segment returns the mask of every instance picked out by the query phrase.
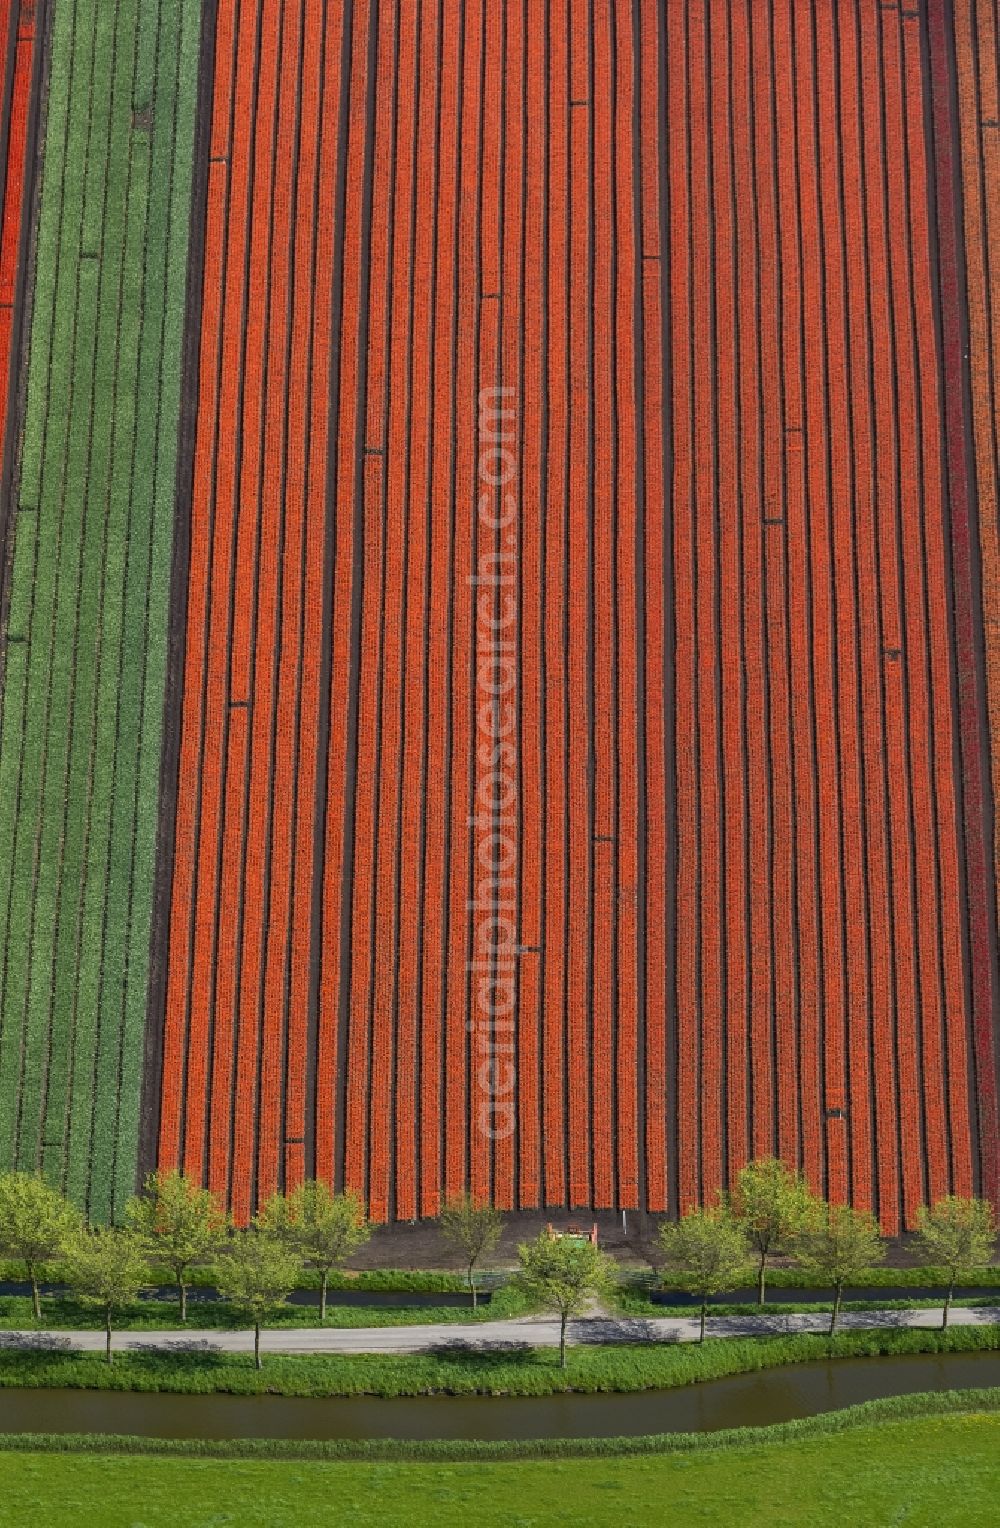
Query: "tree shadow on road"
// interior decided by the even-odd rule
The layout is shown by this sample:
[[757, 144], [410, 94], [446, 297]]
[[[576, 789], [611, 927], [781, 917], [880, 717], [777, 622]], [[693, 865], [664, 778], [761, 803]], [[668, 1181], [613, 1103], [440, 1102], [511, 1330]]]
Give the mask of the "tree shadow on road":
[[502, 1368], [514, 1363], [538, 1363], [542, 1357], [539, 1349], [527, 1343], [515, 1341], [492, 1342], [480, 1344], [466, 1339], [437, 1343], [421, 1350], [422, 1355], [441, 1361], [479, 1368]]
[[0, 1348], [16, 1351], [24, 1354], [39, 1353], [63, 1353], [75, 1351], [69, 1336], [62, 1336], [46, 1332], [0, 1332]]
[[861, 1313], [846, 1312], [842, 1314], [838, 1323], [838, 1331], [853, 1331], [916, 1328], [910, 1318], [912, 1310], [900, 1310], [872, 1311]]
[[645, 1318], [608, 1317], [571, 1321], [568, 1327], [568, 1339], [575, 1345], [627, 1344], [673, 1344], [681, 1339], [676, 1331], [664, 1330]]
[[132, 1356], [149, 1356], [156, 1359], [175, 1358], [189, 1358], [206, 1359], [216, 1362], [232, 1356], [207, 1339], [181, 1339], [152, 1343], [148, 1339], [142, 1342], [134, 1341], [126, 1342], [125, 1346]]

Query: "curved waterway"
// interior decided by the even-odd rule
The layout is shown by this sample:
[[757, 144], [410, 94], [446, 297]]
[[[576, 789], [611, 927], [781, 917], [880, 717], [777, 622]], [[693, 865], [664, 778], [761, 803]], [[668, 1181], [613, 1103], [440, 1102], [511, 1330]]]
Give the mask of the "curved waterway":
[[76, 1389], [0, 1389], [0, 1432], [76, 1432], [129, 1434], [163, 1438], [406, 1439], [522, 1440], [549, 1437], [578, 1438], [700, 1431], [776, 1423], [850, 1406], [868, 1400], [918, 1392], [1000, 1386], [1000, 1353], [949, 1354], [836, 1360], [794, 1365], [664, 1390], [634, 1393], [537, 1397], [302, 1398], [91, 1391]]

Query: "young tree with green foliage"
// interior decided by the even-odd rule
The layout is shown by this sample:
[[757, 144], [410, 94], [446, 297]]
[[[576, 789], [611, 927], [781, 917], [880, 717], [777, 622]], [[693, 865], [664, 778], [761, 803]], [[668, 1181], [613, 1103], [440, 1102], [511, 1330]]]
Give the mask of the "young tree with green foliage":
[[764, 1305], [766, 1273], [769, 1258], [780, 1249], [785, 1248], [822, 1213], [823, 1201], [813, 1194], [801, 1176], [791, 1171], [779, 1159], [765, 1158], [750, 1162], [740, 1171], [730, 1202], [732, 1212], [744, 1228], [757, 1262], [758, 1305]]
[[660, 1230], [659, 1241], [665, 1266], [677, 1275], [682, 1286], [701, 1298], [699, 1343], [705, 1340], [707, 1309], [711, 1296], [736, 1288], [752, 1274], [749, 1246], [745, 1230], [724, 1207], [709, 1209], [691, 1209], [677, 1222], [665, 1222]]
[[997, 1227], [992, 1206], [984, 1199], [950, 1195], [937, 1200], [931, 1208], [921, 1207], [917, 1213], [917, 1242], [923, 1259], [946, 1270], [948, 1280], [943, 1308], [942, 1329], [947, 1327], [956, 1284], [961, 1275], [971, 1273], [991, 1263], [996, 1249]]
[[215, 1265], [216, 1281], [221, 1297], [246, 1314], [253, 1324], [255, 1340], [254, 1347], [256, 1369], [261, 1369], [260, 1336], [261, 1328], [268, 1314], [286, 1301], [301, 1275], [302, 1262], [279, 1236], [257, 1223], [249, 1229], [235, 1233], [225, 1253], [219, 1256]]
[[169, 1267], [178, 1290], [181, 1322], [187, 1321], [188, 1274], [193, 1266], [211, 1256], [228, 1231], [228, 1218], [216, 1195], [175, 1170], [151, 1173], [146, 1179], [143, 1194], [130, 1200], [125, 1209], [126, 1224], [140, 1237], [151, 1260]]
[[15, 1171], [0, 1174], [0, 1256], [23, 1264], [32, 1292], [34, 1319], [41, 1321], [39, 1282], [48, 1264], [61, 1257], [82, 1226], [81, 1215], [61, 1192], [47, 1183], [41, 1174]]
[[362, 1198], [351, 1190], [335, 1194], [325, 1182], [308, 1180], [286, 1195], [276, 1194], [269, 1200], [260, 1217], [260, 1225], [280, 1239], [304, 1265], [316, 1269], [320, 1276], [320, 1323], [326, 1320], [330, 1272], [346, 1263], [348, 1257], [370, 1237], [371, 1232]]
[[616, 1284], [614, 1264], [610, 1258], [589, 1241], [578, 1241], [542, 1232], [536, 1239], [518, 1247], [519, 1269], [513, 1281], [514, 1286], [533, 1304], [558, 1314], [560, 1321], [560, 1367], [566, 1367], [566, 1341], [568, 1320], [584, 1311], [589, 1301], [609, 1295]]
[[71, 1243], [66, 1256], [67, 1282], [83, 1301], [102, 1310], [105, 1320], [107, 1363], [112, 1364], [112, 1325], [115, 1314], [131, 1305], [150, 1282], [150, 1272], [144, 1243], [132, 1230], [114, 1227], [81, 1230]]
[[500, 1241], [503, 1227], [502, 1216], [489, 1202], [466, 1193], [449, 1200], [441, 1211], [440, 1225], [443, 1238], [463, 1257], [467, 1271], [467, 1279], [472, 1296], [473, 1309], [477, 1308], [478, 1293], [475, 1281], [475, 1270], [478, 1263], [495, 1250]]
[[834, 1295], [829, 1334], [835, 1333], [840, 1313], [844, 1286], [884, 1261], [887, 1250], [878, 1225], [870, 1212], [841, 1204], [824, 1205], [821, 1214], [798, 1234], [793, 1244], [797, 1261], [805, 1268], [817, 1274], [833, 1287]]

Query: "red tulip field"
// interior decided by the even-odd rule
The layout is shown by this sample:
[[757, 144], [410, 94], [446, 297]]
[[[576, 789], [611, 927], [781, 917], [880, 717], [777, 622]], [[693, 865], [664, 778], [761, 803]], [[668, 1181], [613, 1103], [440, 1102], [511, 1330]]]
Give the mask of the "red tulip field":
[[[669, 184], [676, 789], [677, 1173], [681, 1205], [715, 1193], [747, 1157], [780, 1153], [839, 1198], [877, 1207], [888, 1229], [910, 1222], [917, 1205], [952, 1189], [970, 1192], [977, 1147], [976, 1099], [970, 1102], [970, 1023], [979, 995], [966, 989], [964, 917], [974, 924], [980, 889], [959, 824], [970, 781], [954, 774], [965, 699], [954, 672], [963, 659], [960, 609], [950, 610], [942, 340], [936, 326], [936, 237], [923, 114], [926, 41], [917, 10], [872, 5], [668, 7], [666, 114], [688, 128], [667, 138]], [[966, 597], [956, 548], [954, 598]], [[978, 1105], [990, 1119], [992, 1072]]]
[[2, 223], [0, 227], [0, 439], [6, 440], [7, 420], [11, 402], [12, 366], [19, 277], [31, 190], [28, 151], [34, 80], [39, 55], [35, 0], [0, 0], [0, 47], [6, 60], [0, 109], [0, 147], [2, 170]]
[[[872, 1208], [891, 1235], [942, 1194], [1000, 1193], [997, 1116], [1000, 739], [1000, 549], [995, 308], [1000, 301], [1000, 33], [985, 0], [203, 0], [183, 0], [188, 36], [201, 35], [191, 142], [178, 126], [174, 153], [191, 200], [186, 243], [174, 214], [164, 293], [179, 339], [164, 349], [165, 403], [149, 410], [149, 469], [176, 481], [173, 534], [152, 539], [148, 578], [172, 596], [114, 638], [168, 655], [134, 722], [163, 758], [133, 810], [157, 831], [156, 855], [110, 851], [124, 966], [149, 991], [138, 1027], [126, 1014], [118, 1081], [116, 1179], [177, 1165], [221, 1193], [241, 1223], [274, 1191], [314, 1176], [358, 1189], [378, 1221], [416, 1221], [467, 1188], [502, 1208], [676, 1211], [715, 1199], [749, 1158], [780, 1155], [832, 1198]], [[33, 5], [0, 0], [6, 178], [0, 265], [0, 401], [6, 496], [23, 478], [17, 347], [32, 298], [31, 182], [40, 71]], [[91, 987], [60, 965], [55, 1018], [0, 1034], [0, 1101], [58, 1060], [88, 1016]], [[74, 818], [72, 789], [29, 827], [20, 786], [8, 794], [20, 854], [0, 891]], [[74, 1093], [39, 1126], [39, 1159], [73, 1128]], [[2, 629], [31, 600], [8, 548]], [[168, 65], [135, 21], [137, 80]], [[91, 747], [82, 703], [65, 719], [67, 757]], [[116, 1080], [99, 1042], [95, 1087]]]

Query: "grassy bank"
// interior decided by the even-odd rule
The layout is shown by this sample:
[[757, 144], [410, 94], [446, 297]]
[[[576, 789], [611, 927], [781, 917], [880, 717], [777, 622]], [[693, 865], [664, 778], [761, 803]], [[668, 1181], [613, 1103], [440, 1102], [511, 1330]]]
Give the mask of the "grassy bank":
[[[325, 1328], [358, 1328], [478, 1322], [510, 1318], [526, 1313], [527, 1303], [513, 1290], [501, 1290], [490, 1303], [475, 1310], [467, 1306], [357, 1306], [337, 1305], [334, 1291], [328, 1309]], [[0, 1330], [103, 1330], [103, 1316], [99, 1311], [70, 1297], [49, 1297], [43, 1300], [41, 1321], [35, 1322], [30, 1297], [4, 1296], [0, 1298]], [[149, 1299], [135, 1302], [115, 1320], [117, 1330], [148, 1331], [180, 1329], [177, 1299]], [[189, 1304], [188, 1329], [246, 1330], [246, 1316], [222, 1301], [197, 1299]], [[316, 1328], [320, 1327], [318, 1303], [305, 1305], [297, 1304], [278, 1308], [267, 1321], [269, 1329]]]
[[[832, 1299], [767, 1302], [762, 1306], [755, 1301], [709, 1304], [710, 1316], [789, 1315], [800, 1313], [831, 1313]], [[675, 1305], [669, 1304], [669, 1293], [665, 1302], [653, 1301], [640, 1292], [625, 1290], [615, 1301], [616, 1308], [623, 1316], [641, 1318], [698, 1317], [698, 1307], [691, 1304]], [[873, 1299], [843, 1301], [841, 1312], [857, 1312], [942, 1309], [942, 1298], [920, 1297], [897, 1299]], [[984, 1294], [979, 1298], [972, 1296], [954, 1299], [951, 1308], [1000, 1307], [1000, 1298]]]
[[890, 1422], [973, 1414], [1000, 1414], [1000, 1387], [969, 1390], [919, 1393], [870, 1401], [845, 1409], [764, 1427], [744, 1427], [705, 1432], [655, 1434], [599, 1438], [539, 1438], [519, 1440], [392, 1439], [342, 1440], [151, 1438], [142, 1436], [52, 1433], [0, 1433], [0, 1452], [143, 1455], [211, 1459], [334, 1461], [496, 1461], [522, 1459], [629, 1457], [661, 1453], [700, 1453], [810, 1439]]
[[[474, 1310], [470, 1305], [338, 1305], [336, 1289], [331, 1292], [325, 1328], [357, 1329], [420, 1325], [446, 1325], [495, 1322], [528, 1314], [531, 1308], [517, 1292], [506, 1286]], [[68, 1295], [47, 1295], [43, 1298], [41, 1319], [36, 1322], [29, 1296], [0, 1296], [0, 1331], [91, 1330], [103, 1329], [103, 1317], [93, 1308]], [[182, 1330], [176, 1297], [138, 1299], [115, 1319], [117, 1330], [142, 1332]], [[710, 1316], [788, 1316], [805, 1313], [830, 1314], [830, 1300], [793, 1302], [712, 1304]], [[189, 1301], [187, 1329], [245, 1330], [246, 1318], [221, 1300], [197, 1298]], [[627, 1319], [697, 1318], [697, 1307], [653, 1302], [640, 1294], [625, 1292], [610, 1304], [615, 1313]], [[265, 1324], [271, 1329], [319, 1328], [318, 1294], [315, 1303], [296, 1303], [277, 1309]], [[841, 1312], [863, 1313], [876, 1311], [941, 1310], [941, 1299], [914, 1299], [844, 1301]], [[953, 1300], [953, 1307], [996, 1309], [998, 1300], [969, 1298]]]
[[[198, 1458], [102, 1453], [93, 1458], [69, 1449], [0, 1452], [0, 1492], [13, 1521], [43, 1521], [52, 1528], [99, 1521], [106, 1528], [133, 1528], [139, 1511], [144, 1528], [190, 1528], [210, 1522], [236, 1522], [249, 1528], [293, 1528], [331, 1522], [331, 1502], [342, 1520], [386, 1528], [430, 1522], [441, 1525], [532, 1523], [646, 1524], [712, 1522], [772, 1528], [775, 1523], [880, 1525], [895, 1522], [968, 1528], [993, 1521], [1000, 1482], [1000, 1423], [995, 1396], [973, 1411], [947, 1406], [889, 1412], [866, 1408], [762, 1432], [756, 1440], [727, 1436], [707, 1445], [699, 1438], [681, 1448], [617, 1456], [613, 1448], [596, 1457], [460, 1461], [453, 1456], [436, 1462], [338, 1462], [297, 1458]], [[944, 1402], [946, 1397], [908, 1399]]]
[[832, 1357], [875, 1356], [889, 1354], [997, 1351], [1000, 1347], [1000, 1326], [941, 1331], [892, 1329], [840, 1334], [832, 1339], [817, 1335], [713, 1340], [705, 1344], [653, 1344], [571, 1348], [567, 1368], [561, 1370], [554, 1350], [525, 1347], [489, 1349], [446, 1345], [426, 1353], [407, 1355], [267, 1356], [262, 1372], [254, 1369], [252, 1355], [217, 1354], [210, 1351], [120, 1354], [112, 1367], [94, 1354], [13, 1350], [0, 1354], [0, 1386], [68, 1387], [201, 1394], [216, 1393], [314, 1396], [455, 1394], [548, 1395], [572, 1391], [591, 1393], [670, 1388], [703, 1380]]
[[[897, 1286], [942, 1289], [947, 1286], [950, 1276], [947, 1270], [930, 1264], [905, 1267], [881, 1266], [869, 1269], [849, 1281], [852, 1287], [869, 1287], [873, 1289]], [[827, 1289], [829, 1284], [819, 1275], [793, 1265], [767, 1270], [767, 1285], [773, 1288], [806, 1288]], [[962, 1276], [958, 1283], [964, 1287], [1000, 1288], [1000, 1265], [991, 1265]], [[636, 1279], [631, 1281], [636, 1287], [645, 1286], [667, 1289], [681, 1287], [669, 1278], [658, 1279], [651, 1275], [648, 1279]]]
[[[332, 1293], [338, 1289], [386, 1293], [468, 1293], [468, 1281], [463, 1273], [385, 1269], [358, 1271], [335, 1271], [330, 1274], [329, 1288]], [[188, 1276], [191, 1288], [214, 1287], [216, 1276], [212, 1266], [194, 1267]], [[23, 1264], [0, 1260], [0, 1283], [23, 1283], [25, 1277]], [[150, 1282], [168, 1291], [173, 1284], [170, 1270], [152, 1263], [150, 1269]], [[320, 1275], [314, 1270], [305, 1267], [299, 1276], [298, 1287], [304, 1290], [320, 1290]], [[65, 1282], [65, 1271], [57, 1261], [46, 1269], [45, 1283], [49, 1286], [59, 1286]], [[486, 1274], [477, 1277], [477, 1285], [483, 1290], [493, 1290], [506, 1281], [506, 1276]]]
[[[530, 1314], [530, 1305], [512, 1289], [499, 1290], [490, 1303], [474, 1310], [469, 1306], [369, 1306], [337, 1305], [335, 1293], [329, 1304], [324, 1329], [359, 1329], [435, 1325], [484, 1324]], [[0, 1331], [60, 1331], [103, 1330], [103, 1316], [91, 1306], [69, 1297], [48, 1297], [43, 1300], [41, 1320], [35, 1321], [30, 1297], [0, 1296]], [[116, 1318], [116, 1330], [140, 1332], [182, 1332], [176, 1299], [137, 1300]], [[198, 1299], [189, 1302], [186, 1330], [246, 1330], [246, 1316], [220, 1300]], [[831, 1306], [829, 1302], [712, 1305], [711, 1316], [771, 1316], [779, 1318], [802, 1313], [829, 1314]], [[696, 1318], [698, 1311], [690, 1306], [654, 1305], [639, 1298], [625, 1298], [615, 1303], [618, 1314], [627, 1319]], [[265, 1324], [270, 1330], [319, 1329], [320, 1325], [318, 1303], [292, 1304], [275, 1311]], [[926, 1300], [844, 1302], [842, 1312], [902, 1311], [917, 1309], [941, 1310], [941, 1301]], [[953, 1308], [996, 1305], [968, 1299], [953, 1301]]]

